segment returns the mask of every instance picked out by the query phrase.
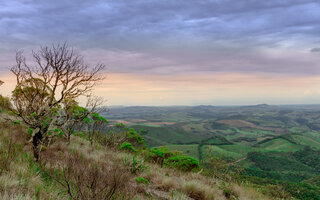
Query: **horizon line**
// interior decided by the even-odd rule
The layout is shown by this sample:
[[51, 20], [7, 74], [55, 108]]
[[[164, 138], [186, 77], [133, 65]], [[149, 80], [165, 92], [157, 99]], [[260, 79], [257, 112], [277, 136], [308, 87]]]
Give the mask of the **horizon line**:
[[309, 104], [305, 103], [307, 104], [248, 104], [230, 105], [222, 105], [206, 104], [188, 105], [114, 105], [104, 106], [107, 107], [195, 107], [204, 106], [221, 107], [236, 107], [253, 106], [320, 106], [320, 102], [319, 104]]

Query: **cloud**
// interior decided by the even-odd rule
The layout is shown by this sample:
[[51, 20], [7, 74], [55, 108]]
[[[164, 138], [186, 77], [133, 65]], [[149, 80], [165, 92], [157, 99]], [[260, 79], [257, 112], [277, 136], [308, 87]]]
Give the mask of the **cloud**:
[[[102, 41], [111, 43], [110, 46], [121, 47], [125, 45], [121, 41], [136, 44], [144, 40], [165, 39], [169, 37], [194, 36], [207, 38], [244, 40], [242, 39], [276, 34], [280, 37], [286, 34], [295, 35], [300, 33], [314, 35], [319, 34], [319, 25], [316, 20], [320, 17], [319, 11], [320, 5], [318, 1], [304, 0], [279, 1], [275, 0], [266, 2], [249, 0], [244, 1], [226, 0], [228, 1], [208, 0], [197, 1], [167, 0], [162, 1], [150, 0], [143, 0], [131, 1], [127, 0], [111, 1], [94, 0], [90, 1], [83, 1], [71, 0], [66, 2], [61, 0], [50, 1], [27, 0], [23, 1], [7, 0], [1, 5], [0, 18], [0, 25], [6, 33], [23, 33], [29, 36], [39, 36], [43, 39], [59, 39], [63, 38], [76, 40], [95, 45]], [[30, 40], [29, 37], [5, 36], [10, 38]]]
[[315, 53], [320, 52], [320, 48], [313, 48], [309, 51], [312, 53]]
[[266, 1], [246, 0], [242, 1], [232, 0], [201, 0], [197, 1], [189, 0], [138, 0], [134, 1], [126, 0], [109, 1], [101, 0], [84, 1], [72, 0], [67, 1], [61, 0], [5, 0], [0, 2], [0, 43], [4, 54], [0, 54], [1, 67], [8, 64], [7, 55], [15, 49], [30, 49], [39, 46], [59, 42], [69, 41], [70, 45], [75, 46], [85, 55], [89, 62], [104, 61], [109, 67], [110, 71], [125, 73], [152, 73], [156, 74], [175, 73], [192, 73], [198, 71], [216, 72], [269, 73], [279, 74], [306, 75], [320, 74], [317, 64], [320, 60], [314, 55], [306, 55], [305, 51], [315, 45], [319, 44], [320, 25], [317, 21], [320, 17], [320, 3], [316, 0], [274, 0]]

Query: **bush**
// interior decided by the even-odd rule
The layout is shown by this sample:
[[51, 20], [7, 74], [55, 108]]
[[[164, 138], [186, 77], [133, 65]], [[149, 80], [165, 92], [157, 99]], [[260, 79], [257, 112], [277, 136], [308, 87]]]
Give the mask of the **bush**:
[[147, 185], [149, 185], [149, 181], [146, 179], [140, 176], [138, 177], [137, 178], [136, 176], [135, 181], [139, 183], [143, 183]]
[[137, 152], [137, 150], [136, 150], [134, 146], [133, 148], [133, 145], [131, 143], [127, 142], [123, 142], [120, 148], [121, 150], [125, 150], [133, 152]]
[[136, 142], [139, 144], [145, 144], [145, 141], [143, 137], [139, 134], [132, 128], [130, 128], [128, 133], [127, 134], [128, 138], [131, 139], [131, 138], [135, 139], [135, 143]]
[[155, 147], [157, 148], [152, 148], [147, 154], [147, 159], [152, 161], [161, 165], [163, 165], [164, 160], [175, 155], [175, 154], [168, 149], [169, 148], [163, 147]]
[[199, 164], [198, 160], [195, 159], [191, 157], [187, 156], [173, 156], [175, 157], [171, 157], [165, 160], [164, 163], [166, 166], [176, 168], [183, 171], [191, 171], [199, 168]]

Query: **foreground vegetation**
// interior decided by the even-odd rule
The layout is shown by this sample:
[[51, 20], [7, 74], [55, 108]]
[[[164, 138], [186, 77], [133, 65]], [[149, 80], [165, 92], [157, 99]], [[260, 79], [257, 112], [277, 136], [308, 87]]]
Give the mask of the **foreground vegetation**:
[[69, 142], [65, 137], [59, 138], [51, 145], [44, 147], [41, 151], [41, 159], [37, 163], [33, 156], [32, 145], [27, 142], [30, 136], [27, 132], [26, 127], [22, 125], [9, 123], [2, 120], [0, 130], [1, 152], [0, 199], [274, 199], [261, 193], [261, 187], [246, 183], [238, 183], [217, 178], [211, 172], [203, 170], [195, 159], [183, 155], [179, 152], [172, 152], [165, 148], [148, 149], [142, 144], [137, 143], [130, 148], [120, 150], [124, 141], [131, 144], [136, 143], [136, 138], [130, 138], [128, 129], [118, 135], [99, 135], [92, 146], [88, 134], [76, 134], [72, 135]]

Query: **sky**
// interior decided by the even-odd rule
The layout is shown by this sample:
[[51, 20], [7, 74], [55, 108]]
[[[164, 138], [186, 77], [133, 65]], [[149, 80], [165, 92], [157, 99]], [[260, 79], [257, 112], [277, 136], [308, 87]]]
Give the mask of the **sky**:
[[108, 105], [151, 105], [155, 106], [176, 105], [226, 105], [273, 104], [318, 104], [320, 100], [320, 1], [315, 0], [187, 0], [58, 0], [0, 0], [0, 77], [5, 83], [0, 89], [2, 95], [9, 95], [15, 84], [14, 79], [8, 69], [15, 61], [15, 50], [24, 50], [26, 55], [42, 46], [67, 42], [79, 52], [89, 64], [103, 63], [108, 67], [104, 72], [107, 78], [95, 88], [95, 94], [106, 99]]

